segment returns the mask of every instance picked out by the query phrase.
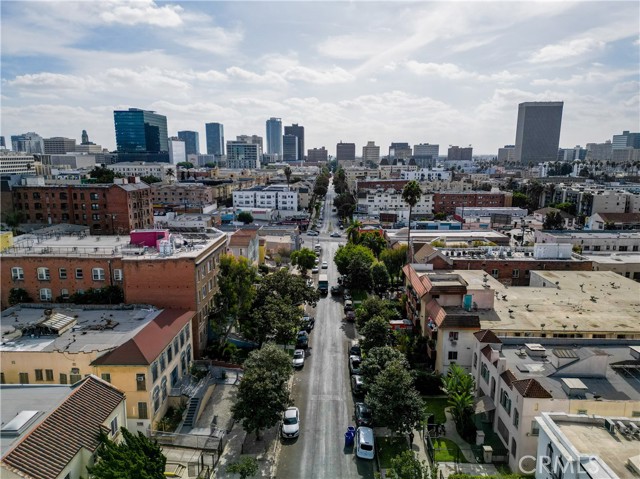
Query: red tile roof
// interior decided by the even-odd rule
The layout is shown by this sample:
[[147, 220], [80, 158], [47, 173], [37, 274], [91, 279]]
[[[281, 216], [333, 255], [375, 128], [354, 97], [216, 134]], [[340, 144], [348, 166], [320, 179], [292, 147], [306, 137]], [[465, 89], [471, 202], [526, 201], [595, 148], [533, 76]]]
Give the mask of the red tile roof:
[[422, 282], [420, 277], [411, 266], [412, 265], [408, 264], [403, 267], [404, 274], [408, 277], [411, 284], [420, 298], [427, 293], [427, 288]]
[[31, 479], [51, 479], [59, 476], [77, 454], [82, 447], [93, 453], [98, 445], [98, 433], [107, 419], [125, 398], [124, 394], [106, 382], [94, 376], [89, 376], [72, 386], [73, 391], [67, 399], [5, 455], [2, 461], [7, 468], [20, 476]]
[[500, 344], [503, 342], [490, 330], [480, 330], [473, 334], [479, 342], [484, 343], [496, 344]]
[[517, 380], [516, 376], [509, 370], [507, 368], [500, 376], [501, 378], [509, 388], [512, 388], [512, 384]]
[[93, 361], [92, 365], [150, 365], [168, 345], [185, 325], [189, 323], [196, 313], [192, 311], [165, 309], [153, 320], [131, 339], [120, 346]]
[[481, 353], [490, 361], [491, 361], [491, 354], [492, 350], [491, 346], [487, 344], [486, 346], [481, 349]]
[[537, 380], [533, 379], [524, 379], [522, 380], [517, 380], [512, 383], [514, 388], [525, 398], [552, 398], [553, 396], [546, 390], [540, 384]]
[[231, 246], [245, 246], [243, 247], [249, 246], [251, 242], [258, 234], [257, 230], [248, 230], [242, 229], [237, 231], [230, 237], [229, 244]]

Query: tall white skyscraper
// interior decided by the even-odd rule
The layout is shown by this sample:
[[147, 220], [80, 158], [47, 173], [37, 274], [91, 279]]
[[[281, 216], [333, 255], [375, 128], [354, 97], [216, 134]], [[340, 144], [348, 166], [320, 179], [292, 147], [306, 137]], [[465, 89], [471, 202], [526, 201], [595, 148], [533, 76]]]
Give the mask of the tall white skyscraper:
[[282, 135], [283, 137], [282, 123], [281, 119], [273, 117], [266, 121], [266, 132], [267, 150], [267, 154], [277, 154], [279, 158], [282, 158], [283, 150], [283, 142]]

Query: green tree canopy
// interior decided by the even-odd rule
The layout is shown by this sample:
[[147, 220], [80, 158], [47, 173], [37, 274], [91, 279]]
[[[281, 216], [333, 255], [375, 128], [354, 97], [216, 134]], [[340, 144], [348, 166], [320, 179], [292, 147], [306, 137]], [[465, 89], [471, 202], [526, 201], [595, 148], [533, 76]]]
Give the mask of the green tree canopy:
[[404, 355], [399, 351], [393, 347], [389, 346], [382, 346], [369, 349], [361, 364], [361, 374], [364, 378], [364, 385], [373, 385], [379, 374], [392, 362], [400, 362], [407, 369], [410, 367]]
[[290, 257], [292, 265], [297, 266], [300, 271], [303, 275], [306, 275], [307, 270], [312, 269], [315, 264], [316, 255], [311, 249], [307, 248], [303, 248], [293, 252]]
[[377, 294], [381, 295], [389, 288], [390, 284], [390, 277], [386, 267], [385, 263], [380, 261], [376, 261], [371, 267], [371, 277], [373, 289]]
[[528, 197], [526, 194], [519, 192], [514, 192], [512, 198], [512, 206], [515, 207], [523, 208], [527, 208], [528, 204]]
[[383, 316], [387, 321], [401, 319], [396, 308], [394, 306], [390, 301], [382, 299], [376, 296], [372, 296], [364, 299], [356, 313], [356, 324], [359, 330], [362, 330], [367, 323], [375, 316]]
[[254, 307], [248, 321], [241, 322], [241, 330], [246, 337], [256, 342], [260, 345], [268, 341], [274, 341], [279, 344], [286, 344], [292, 341], [295, 337], [300, 325], [301, 315], [301, 310], [297, 307], [290, 303], [286, 302], [275, 296], [268, 296], [262, 304], [258, 307]]
[[320, 296], [315, 288], [307, 286], [305, 279], [299, 276], [292, 275], [285, 269], [281, 269], [264, 277], [258, 286], [253, 308], [259, 307], [265, 302], [267, 297], [274, 297], [286, 303], [296, 306], [304, 304], [315, 306]]
[[388, 319], [383, 316], [375, 316], [369, 320], [362, 329], [361, 333], [364, 337], [360, 342], [362, 349], [365, 353], [374, 348], [387, 346], [390, 342], [392, 335], [392, 333]]
[[371, 269], [373, 262], [370, 262], [367, 258], [357, 255], [350, 260], [346, 277], [346, 286], [351, 289], [355, 289], [365, 291], [370, 291], [372, 284], [372, 280]]
[[334, 257], [334, 261], [337, 267], [338, 271], [341, 275], [347, 275], [349, 272], [349, 266], [352, 260], [357, 257], [362, 259], [364, 263], [368, 264], [369, 269], [375, 260], [375, 257], [372, 251], [364, 246], [348, 243], [345, 246], [339, 247]]
[[141, 181], [142, 181], [147, 184], [150, 184], [162, 182], [162, 179], [152, 175], [147, 175], [149, 176], [145, 176], [141, 177]]
[[237, 215], [236, 219], [241, 222], [245, 224], [249, 224], [253, 222], [255, 220], [254, 219], [251, 213], [247, 211], [242, 211]]
[[563, 229], [564, 224], [564, 220], [560, 212], [555, 211], [551, 211], [546, 214], [543, 224], [543, 229], [548, 230], [558, 230]]
[[96, 453], [97, 459], [94, 465], [86, 467], [92, 479], [165, 479], [166, 458], [162, 453], [160, 446], [156, 442], [149, 439], [140, 432], [134, 435], [125, 428], [120, 429], [123, 441], [119, 443], [112, 442], [104, 431], [99, 432], [99, 445]]
[[369, 248], [374, 254], [378, 258], [383, 251], [387, 248], [387, 242], [383, 236], [379, 232], [375, 231], [365, 231], [360, 233], [357, 243]]
[[246, 479], [255, 476], [259, 470], [259, 466], [257, 461], [254, 457], [246, 456], [237, 461], [230, 464], [226, 468], [226, 473], [235, 473], [240, 475], [240, 479]]
[[101, 166], [96, 165], [89, 173], [90, 177], [96, 179], [96, 183], [113, 183], [114, 178], [116, 177], [116, 173], [108, 168], [104, 165], [99, 165]]
[[365, 401], [371, 408], [376, 422], [387, 427], [392, 431], [398, 434], [407, 434], [413, 431], [422, 421], [424, 404], [419, 394], [414, 387], [412, 375], [401, 362], [393, 361], [378, 375], [375, 381], [368, 389]]
[[448, 402], [451, 407], [451, 411], [459, 433], [464, 437], [469, 440], [475, 429], [471, 420], [473, 412], [475, 382], [472, 375], [466, 372], [463, 368], [456, 364], [450, 364], [447, 375], [442, 377], [443, 389], [448, 397]]
[[217, 315], [220, 323], [225, 323], [229, 319], [236, 320], [247, 317], [256, 295], [256, 289], [254, 285], [257, 278], [257, 272], [256, 268], [249, 264], [247, 258], [241, 257], [236, 258], [232, 255], [222, 255], [220, 258], [219, 270], [217, 278], [218, 286], [218, 290], [214, 298], [217, 309], [216, 315]]
[[242, 422], [243, 429], [248, 433], [255, 432], [258, 439], [262, 430], [275, 426], [279, 421], [284, 411], [291, 403], [290, 392], [288, 388], [288, 381], [292, 373], [291, 357], [283, 350], [272, 344], [266, 344], [259, 350], [253, 351], [245, 363], [244, 372], [238, 388], [236, 401], [231, 409], [234, 419]]
[[411, 450], [405, 450], [402, 453], [391, 459], [391, 466], [388, 470], [387, 468], [385, 477], [389, 479], [427, 479], [430, 477], [429, 472], [429, 467], [425, 460], [421, 462]]
[[193, 163], [184, 161], [186, 162], [180, 162], [175, 165], [177, 166], [184, 169], [193, 169], [194, 167]]
[[402, 267], [406, 264], [407, 256], [407, 248], [404, 244], [400, 246], [382, 251], [380, 255], [380, 260], [383, 261], [391, 278], [394, 279], [401, 277]]

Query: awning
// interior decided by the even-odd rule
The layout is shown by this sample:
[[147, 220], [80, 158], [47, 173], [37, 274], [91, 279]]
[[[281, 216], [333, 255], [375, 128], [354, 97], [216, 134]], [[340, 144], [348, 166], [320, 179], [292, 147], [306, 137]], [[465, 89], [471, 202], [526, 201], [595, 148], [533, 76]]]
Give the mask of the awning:
[[479, 414], [491, 411], [497, 409], [492, 399], [488, 396], [483, 396], [476, 399], [474, 403], [474, 410], [475, 414]]

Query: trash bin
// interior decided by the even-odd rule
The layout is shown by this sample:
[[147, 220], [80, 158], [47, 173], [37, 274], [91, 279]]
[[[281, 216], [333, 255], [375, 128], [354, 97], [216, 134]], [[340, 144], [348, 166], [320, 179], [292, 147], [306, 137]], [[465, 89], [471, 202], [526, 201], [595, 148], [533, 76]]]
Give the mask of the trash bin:
[[354, 434], [351, 432], [346, 432], [345, 435], [345, 447], [349, 447], [353, 446], [354, 440]]
[[355, 435], [356, 428], [353, 426], [348, 426], [347, 431], [348, 432], [350, 432]]

